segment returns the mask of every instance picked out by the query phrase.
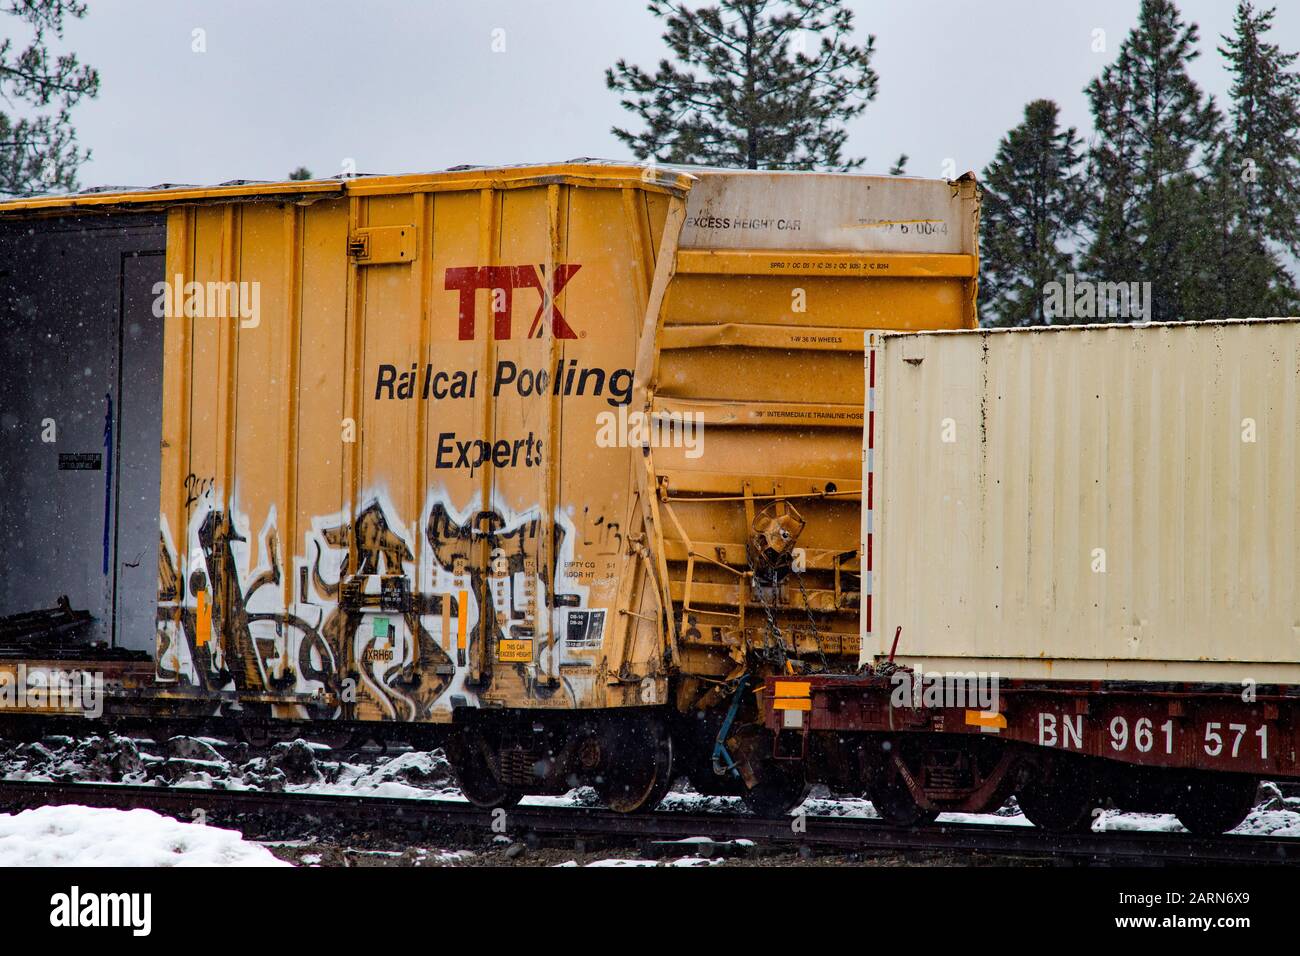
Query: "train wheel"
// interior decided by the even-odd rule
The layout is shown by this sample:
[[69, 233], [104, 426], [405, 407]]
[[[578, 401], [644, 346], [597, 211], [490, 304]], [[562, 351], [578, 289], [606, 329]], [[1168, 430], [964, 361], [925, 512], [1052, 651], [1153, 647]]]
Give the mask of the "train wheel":
[[804, 801], [810, 788], [800, 762], [794, 761], [781, 761], [773, 758], [773, 735], [760, 725], [749, 724], [741, 727], [726, 741], [732, 756], [741, 766], [744, 780], [738, 791], [746, 807], [758, 817], [775, 818], [784, 816]]
[[866, 794], [882, 821], [891, 826], [904, 828], [931, 824], [937, 819], [938, 811], [922, 808], [918, 803], [892, 760], [878, 772], [871, 775]]
[[760, 775], [754, 787], [746, 789], [740, 796], [748, 809], [756, 815], [765, 818], [778, 818], [788, 814], [806, 799], [810, 787], [802, 773], [777, 765], [773, 760], [760, 769]]
[[[1210, 836], [1225, 833], [1239, 826], [1253, 809], [1258, 785], [1253, 778], [1228, 777], [1227, 779], [1197, 779], [1194, 785], [1189, 786], [1180, 798], [1176, 815], [1186, 829], [1195, 835]], [[1218, 776], [1208, 774], [1204, 777]]]
[[615, 811], [626, 813], [654, 810], [668, 792], [673, 781], [673, 754], [672, 739], [663, 722], [656, 717], [618, 728], [618, 748], [612, 752], [618, 754], [595, 783], [595, 788], [605, 804]]
[[743, 782], [729, 776], [720, 776], [713, 773], [711, 768], [690, 770], [688, 777], [692, 787], [700, 794], [708, 796], [741, 796], [745, 789]]
[[516, 805], [522, 797], [521, 793], [508, 787], [500, 782], [488, 759], [487, 743], [482, 733], [466, 728], [453, 733], [446, 747], [446, 752], [462, 793], [471, 804], [484, 809], [507, 808]]
[[1094, 810], [1098, 804], [1095, 794], [1095, 787], [1086, 763], [1079, 760], [1049, 759], [1035, 770], [1035, 774], [1017, 792], [1018, 803], [1026, 818], [1036, 827], [1054, 833], [1086, 832], [1090, 829]]

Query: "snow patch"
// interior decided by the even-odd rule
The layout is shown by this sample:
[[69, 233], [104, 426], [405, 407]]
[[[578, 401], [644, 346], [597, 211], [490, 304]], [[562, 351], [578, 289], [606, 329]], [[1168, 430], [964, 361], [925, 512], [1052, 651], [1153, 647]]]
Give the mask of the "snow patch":
[[0, 869], [25, 866], [122, 866], [129, 867], [206, 866], [288, 866], [264, 847], [246, 840], [238, 832], [175, 820], [146, 809], [120, 810], [66, 805], [27, 810], [14, 815], [0, 814]]

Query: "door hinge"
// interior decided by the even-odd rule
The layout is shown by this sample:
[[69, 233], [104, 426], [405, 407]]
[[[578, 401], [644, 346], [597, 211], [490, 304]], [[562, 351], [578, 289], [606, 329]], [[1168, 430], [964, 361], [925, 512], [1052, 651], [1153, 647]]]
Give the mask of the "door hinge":
[[413, 225], [369, 227], [356, 230], [348, 237], [348, 255], [360, 265], [397, 264], [413, 262], [418, 254], [418, 228]]

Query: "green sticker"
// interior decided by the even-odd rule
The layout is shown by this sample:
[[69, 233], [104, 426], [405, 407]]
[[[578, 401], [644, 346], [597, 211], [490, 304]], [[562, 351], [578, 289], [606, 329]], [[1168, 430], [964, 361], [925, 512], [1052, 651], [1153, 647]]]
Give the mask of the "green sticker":
[[387, 638], [389, 634], [389, 622], [387, 617], [381, 617], [377, 616], [372, 619], [372, 633], [375, 638]]

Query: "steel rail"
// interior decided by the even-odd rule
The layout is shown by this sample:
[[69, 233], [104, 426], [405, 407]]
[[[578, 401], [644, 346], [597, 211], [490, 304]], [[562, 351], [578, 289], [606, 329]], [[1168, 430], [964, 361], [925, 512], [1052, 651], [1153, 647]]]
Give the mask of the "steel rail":
[[201, 809], [209, 822], [248, 827], [252, 822], [291, 818], [297, 826], [316, 821], [401, 831], [451, 832], [489, 838], [502, 832], [546, 838], [601, 838], [638, 844], [705, 837], [718, 841], [752, 840], [758, 847], [796, 851], [803, 847], [817, 850], [985, 854], [1002, 857], [1054, 858], [1063, 862], [1103, 864], [1236, 864], [1275, 865], [1300, 863], [1300, 839], [1230, 835], [1207, 838], [1178, 833], [1122, 831], [1054, 835], [1029, 826], [961, 823], [902, 829], [891, 828], [876, 820], [850, 817], [806, 816], [796, 828], [794, 817], [771, 820], [740, 814], [665, 810], [631, 815], [595, 808], [519, 805], [502, 813], [443, 798], [405, 798], [107, 784], [71, 784], [37, 781], [0, 781], [0, 811], [69, 804], [126, 809], [141, 807], [190, 820]]

